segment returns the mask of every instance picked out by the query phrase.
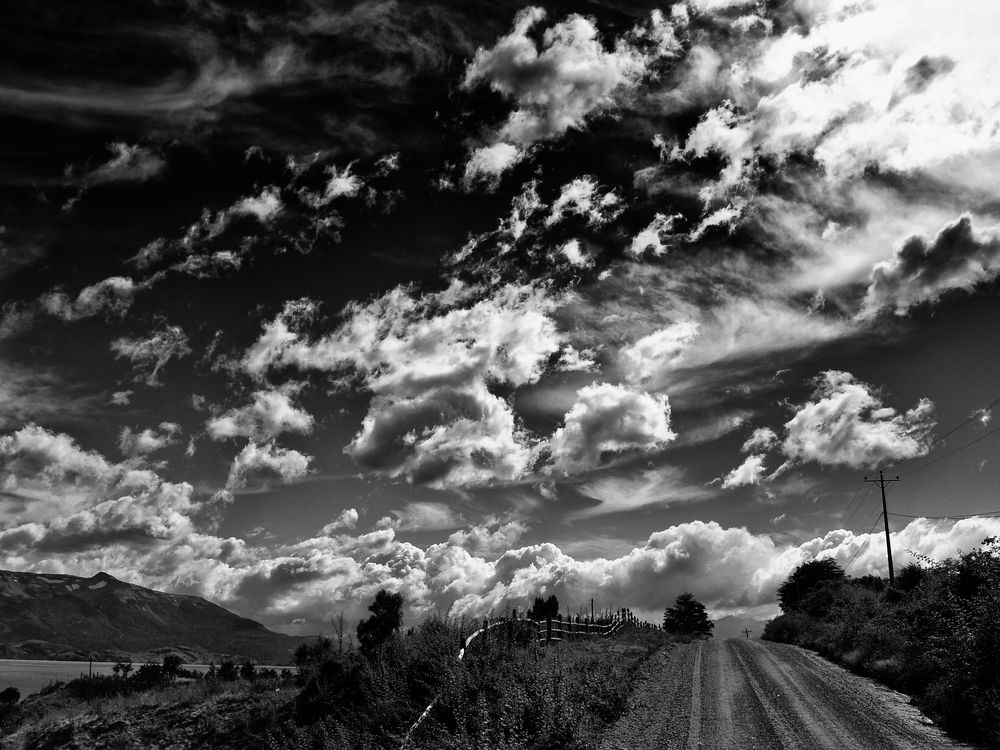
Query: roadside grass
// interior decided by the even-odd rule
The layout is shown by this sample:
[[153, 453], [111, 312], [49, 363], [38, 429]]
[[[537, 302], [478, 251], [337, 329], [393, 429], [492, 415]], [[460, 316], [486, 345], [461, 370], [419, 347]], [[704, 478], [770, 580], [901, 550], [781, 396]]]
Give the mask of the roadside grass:
[[378, 750], [401, 747], [412, 724], [433, 700], [434, 708], [409, 740], [409, 748], [530, 750], [595, 748], [602, 731], [625, 712], [636, 671], [651, 654], [672, 641], [663, 632], [628, 628], [608, 639], [592, 637], [540, 645], [531, 626], [501, 627], [474, 641], [461, 662], [456, 658], [460, 642], [473, 628], [464, 622], [431, 617], [409, 632], [392, 638], [369, 657], [324, 638], [300, 652], [296, 680], [223, 681], [216, 679], [175, 680], [143, 689], [85, 699], [65, 686], [21, 703], [18, 727], [0, 741], [3, 750], [44, 750], [67, 746], [90, 747], [93, 741], [124, 749], [208, 747], [237, 750]]

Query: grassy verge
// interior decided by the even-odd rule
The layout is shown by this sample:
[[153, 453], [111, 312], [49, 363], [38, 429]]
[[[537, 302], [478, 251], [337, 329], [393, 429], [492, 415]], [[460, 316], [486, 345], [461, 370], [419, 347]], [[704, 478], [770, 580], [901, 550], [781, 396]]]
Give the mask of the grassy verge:
[[224, 681], [217, 679], [176, 680], [96, 697], [65, 687], [25, 700], [0, 744], [4, 750], [47, 750], [58, 747], [175, 748], [209, 747], [238, 750], [323, 750], [327, 748], [369, 750], [400, 747], [411, 725], [436, 696], [435, 708], [411, 739], [410, 748], [457, 748], [526, 749], [595, 747], [601, 732], [625, 711], [635, 671], [667, 638], [660, 632], [628, 629], [609, 639], [578, 640], [538, 645], [529, 628], [495, 628], [486, 639], [476, 639], [462, 663], [456, 659], [458, 644], [470, 628], [434, 617], [404, 635], [395, 636], [368, 657], [324, 639], [301, 651], [295, 680], [264, 679]]

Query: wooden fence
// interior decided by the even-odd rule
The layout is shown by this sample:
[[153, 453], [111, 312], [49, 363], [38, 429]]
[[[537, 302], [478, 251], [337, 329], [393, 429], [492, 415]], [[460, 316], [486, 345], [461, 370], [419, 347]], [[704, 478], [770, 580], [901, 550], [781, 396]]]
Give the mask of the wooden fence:
[[[622, 609], [609, 616], [595, 617], [569, 616], [564, 619], [562, 615], [544, 620], [537, 620], [526, 617], [519, 619], [515, 609], [510, 618], [484, 618], [480, 627], [468, 636], [461, 635], [460, 648], [457, 657], [459, 661], [463, 661], [467, 650], [476, 639], [488, 640], [491, 629], [504, 628], [530, 627], [534, 629], [538, 642], [548, 643], [579, 638], [608, 638], [628, 627], [643, 629], [658, 630], [661, 626], [637, 619], [628, 609]], [[401, 746], [401, 750], [405, 750], [409, 745], [412, 736], [437, 704], [439, 695], [425, 709], [417, 720], [408, 730]]]

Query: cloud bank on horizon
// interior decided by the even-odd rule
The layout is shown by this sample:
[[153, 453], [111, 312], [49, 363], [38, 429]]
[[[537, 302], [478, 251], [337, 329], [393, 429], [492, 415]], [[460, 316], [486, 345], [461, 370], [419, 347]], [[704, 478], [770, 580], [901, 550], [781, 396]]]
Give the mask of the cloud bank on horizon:
[[[716, 612], [769, 612], [778, 583], [802, 560], [832, 556], [858, 573], [884, 573], [884, 539], [867, 531], [877, 510], [856, 492], [859, 474], [890, 466], [902, 474], [959, 447], [940, 471], [962, 473], [961, 492], [944, 495], [945, 479], [905, 485], [906, 526], [895, 526], [893, 548], [940, 560], [1000, 532], [996, 518], [921, 518], [994, 512], [995, 442], [961, 443], [987, 436], [998, 374], [994, 304], [1000, 267], [996, 168], [1000, 160], [1000, 91], [992, 47], [1000, 11], [982, 0], [936, 1], [691, 0], [655, 9], [583, 4], [577, 12], [534, 5], [443, 2], [415, 9], [388, 0], [360, 0], [336, 11], [302, 0], [276, 11], [219, 2], [125, 11], [100, 8], [91, 21], [109, 30], [108, 64], [74, 69], [88, 42], [70, 45], [66, 69], [42, 64], [16, 31], [38, 29], [26, 4], [8, 30], [14, 73], [0, 91], [11, 142], [29, 154], [5, 171], [0, 229], [0, 567], [111, 574], [163, 589], [197, 592], [282, 629], [313, 632], [337, 610], [358, 613], [381, 586], [404, 592], [416, 615], [438, 609], [475, 617], [552, 592], [571, 605], [591, 598], [653, 611], [689, 589]], [[133, 34], [151, 35], [149, 59], [134, 58]], [[128, 61], [135, 73], [125, 82], [114, 67]]]

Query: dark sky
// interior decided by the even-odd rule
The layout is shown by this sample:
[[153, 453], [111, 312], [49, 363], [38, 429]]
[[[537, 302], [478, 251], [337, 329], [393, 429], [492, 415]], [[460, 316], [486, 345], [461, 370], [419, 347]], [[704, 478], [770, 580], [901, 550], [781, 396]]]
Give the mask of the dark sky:
[[902, 479], [889, 490], [897, 564], [950, 555], [1000, 531], [997, 444], [991, 410], [1000, 397], [996, 285], [1000, 269], [1000, 89], [992, 48], [1000, 11], [988, 2], [753, 0], [692, 0], [672, 6], [621, 2], [277, 2], [8, 3], [0, 33], [0, 567], [88, 575], [99, 570], [163, 590], [195, 592], [286, 632], [317, 632], [341, 609], [353, 618], [381, 586], [403, 592], [415, 617], [434, 608], [477, 617], [554, 591], [570, 608], [590, 598], [652, 613], [690, 589], [715, 612], [770, 613], [776, 585], [801, 560], [832, 555], [854, 573], [885, 573], [877, 491], [860, 481], [881, 469]]

